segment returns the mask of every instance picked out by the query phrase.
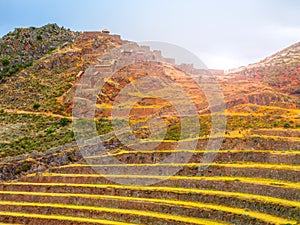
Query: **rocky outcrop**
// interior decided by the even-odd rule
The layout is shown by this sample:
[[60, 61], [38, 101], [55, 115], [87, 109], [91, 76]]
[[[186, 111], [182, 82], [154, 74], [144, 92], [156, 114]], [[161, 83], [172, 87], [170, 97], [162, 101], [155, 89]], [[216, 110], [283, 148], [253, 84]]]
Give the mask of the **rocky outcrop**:
[[76, 37], [79, 33], [71, 31], [62, 27], [60, 27], [56, 24], [48, 24], [40, 28], [31, 27], [29, 28], [17, 28], [13, 31], [4, 36], [0, 40], [0, 53], [1, 57], [0, 70], [0, 78], [2, 79], [6, 76], [8, 76], [20, 71], [23, 68], [28, 67], [32, 65], [34, 61], [39, 59], [43, 56], [51, 52], [59, 47], [66, 47], [70, 45], [74, 41]]

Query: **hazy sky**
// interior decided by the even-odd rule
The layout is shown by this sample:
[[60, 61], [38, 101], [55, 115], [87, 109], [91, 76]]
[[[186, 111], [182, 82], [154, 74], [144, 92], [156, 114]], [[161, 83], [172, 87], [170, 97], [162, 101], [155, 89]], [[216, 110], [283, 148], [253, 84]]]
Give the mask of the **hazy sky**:
[[151, 40], [169, 42], [185, 48], [194, 53], [210, 68], [232, 68], [255, 62], [296, 42], [300, 41], [300, 0], [294, 0], [172, 0], [93, 0], [65, 0], [53, 0], [49, 1], [35, 0], [0, 0], [1, 5], [0, 22], [0, 35], [2, 36], [16, 27], [33, 26], [41, 26], [48, 23], [54, 23], [75, 30], [100, 30], [107, 27], [113, 33], [119, 34], [125, 39], [136, 41], [146, 41]]

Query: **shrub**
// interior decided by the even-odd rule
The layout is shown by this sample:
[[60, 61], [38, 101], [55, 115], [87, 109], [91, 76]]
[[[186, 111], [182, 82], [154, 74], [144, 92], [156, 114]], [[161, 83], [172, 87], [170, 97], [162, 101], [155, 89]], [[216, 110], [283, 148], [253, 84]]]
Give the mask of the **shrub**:
[[30, 164], [24, 164], [21, 169], [23, 172], [28, 172], [26, 171], [30, 170], [31, 166]]
[[170, 127], [167, 131], [165, 139], [168, 140], [176, 140], [176, 141], [180, 140], [181, 136], [181, 132], [180, 127], [175, 125], [175, 126]]
[[31, 165], [26, 163], [20, 168], [16, 169], [15, 174], [17, 175], [21, 173], [22, 172], [27, 172], [29, 169], [30, 171]]
[[50, 47], [50, 50], [49, 48], [48, 53], [50, 53], [56, 49], [55, 47]]
[[[111, 132], [113, 129], [112, 125], [110, 120], [103, 118], [99, 118], [98, 122], [96, 124], [96, 128], [98, 132], [99, 135], [105, 134]], [[114, 121], [117, 123], [118, 123], [118, 121]]]
[[8, 57], [3, 57], [1, 60], [2, 65], [5, 66], [9, 65], [10, 61]]
[[33, 62], [31, 61], [27, 61], [29, 62], [26, 62], [24, 66], [27, 67], [29, 67], [33, 65]]
[[11, 75], [18, 72], [22, 69], [22, 65], [18, 64], [19, 65], [14, 65], [8, 70], [8, 74]]
[[37, 40], [42, 40], [42, 36], [41, 35], [37, 35], [36, 39], [37, 37]]
[[35, 103], [33, 106], [33, 109], [36, 110], [40, 108], [40, 104], [39, 103]]
[[69, 154], [67, 155], [68, 161], [73, 162], [73, 158], [71, 154]]
[[7, 44], [3, 43], [1, 47], [3, 49], [7, 49], [8, 45], [7, 47]]
[[46, 130], [46, 132], [48, 135], [55, 132], [55, 130], [51, 128], [50, 128]]
[[73, 138], [74, 138], [75, 134], [74, 131], [70, 131], [70, 137]]
[[16, 176], [17, 175], [21, 173], [21, 170], [20, 169], [16, 169], [15, 172]]
[[71, 119], [65, 118], [61, 118], [59, 122], [59, 123], [61, 126], [65, 126], [71, 123], [73, 121]]

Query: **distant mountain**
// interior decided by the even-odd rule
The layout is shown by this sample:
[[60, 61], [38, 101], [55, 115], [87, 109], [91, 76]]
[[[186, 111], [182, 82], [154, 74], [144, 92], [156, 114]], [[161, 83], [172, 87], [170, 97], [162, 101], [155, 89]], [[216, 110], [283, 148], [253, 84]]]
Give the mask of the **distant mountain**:
[[257, 63], [251, 64], [245, 67], [241, 67], [238, 71], [235, 71], [231, 74], [239, 75], [243, 75], [248, 78], [257, 80], [267, 84], [282, 92], [294, 95], [300, 95], [300, 43], [296, 43], [289, 47], [273, 55], [272, 55]]

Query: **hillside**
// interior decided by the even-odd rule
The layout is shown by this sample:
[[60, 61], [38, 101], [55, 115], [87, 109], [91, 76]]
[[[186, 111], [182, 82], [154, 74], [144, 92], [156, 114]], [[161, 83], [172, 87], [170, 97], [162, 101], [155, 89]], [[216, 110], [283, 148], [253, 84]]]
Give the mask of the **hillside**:
[[[88, 32], [74, 32], [54, 24], [49, 24], [39, 28], [17, 28], [0, 39], [0, 182], [0, 224], [148, 224], [159, 225], [189, 224], [216, 225], [220, 224], [253, 225], [300, 224], [300, 101], [299, 90], [300, 45], [296, 44], [259, 62], [224, 74], [220, 71], [195, 69], [190, 65], [171, 65], [173, 59], [165, 58], [158, 52], [111, 34], [107, 30]], [[119, 68], [98, 91], [96, 74], [102, 75], [116, 67], [116, 61], [109, 58], [111, 50], [129, 43], [134, 46], [133, 51], [121, 51], [121, 54], [136, 58], [135, 63]], [[212, 105], [206, 97], [215, 91], [216, 81], [220, 85], [226, 109], [222, 110], [222, 104], [217, 101]], [[95, 139], [97, 134], [107, 151], [103, 154], [103, 149]], [[161, 61], [146, 62], [142, 60], [148, 57]], [[209, 93], [197, 85], [194, 79], [198, 80]], [[95, 114], [92, 118], [89, 109]]]
[[299, 75], [300, 67], [299, 61], [300, 57], [300, 42], [293, 45], [268, 57], [257, 63], [251, 64], [245, 67], [239, 68], [235, 75], [242, 75], [253, 80], [259, 81], [269, 85], [275, 89], [285, 93], [294, 95], [299, 96], [300, 92], [300, 79]]
[[70, 45], [74, 40], [78, 33], [65, 29], [54, 24], [49, 24], [39, 28], [32, 27], [28, 28], [17, 28], [13, 31], [2, 37], [0, 41], [0, 52], [1, 56], [0, 79], [11, 75], [18, 72], [24, 68], [31, 66], [33, 62], [39, 59], [46, 54], [50, 53], [59, 47], [66, 47]]

